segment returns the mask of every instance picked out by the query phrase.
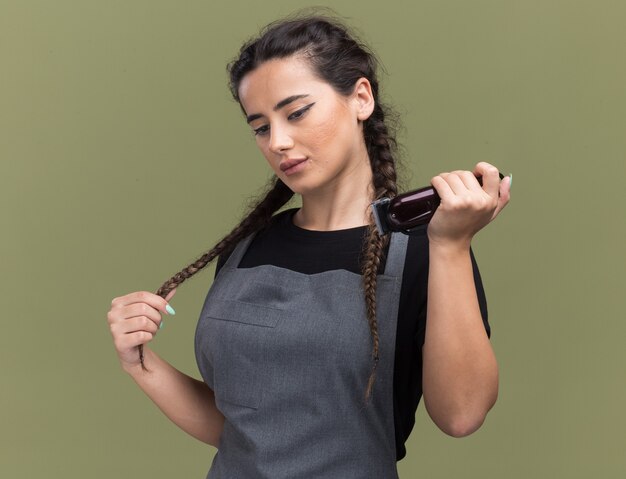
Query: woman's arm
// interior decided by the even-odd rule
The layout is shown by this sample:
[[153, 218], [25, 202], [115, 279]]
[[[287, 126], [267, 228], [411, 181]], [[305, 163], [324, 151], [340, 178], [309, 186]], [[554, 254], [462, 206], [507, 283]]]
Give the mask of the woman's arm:
[[431, 244], [429, 248], [429, 268], [427, 314], [425, 341], [422, 349], [423, 361], [423, 397], [428, 414], [442, 431], [454, 437], [468, 436], [481, 426], [487, 413], [496, 402], [498, 391], [498, 369], [495, 357], [482, 320], [474, 280], [469, 244], [457, 245]]
[[144, 347], [145, 362], [150, 372], [143, 371], [140, 365], [135, 366], [124, 369], [168, 418], [190, 435], [217, 448], [223, 428], [224, 417], [216, 406], [213, 391], [202, 381], [197, 380], [181, 372], [162, 359], [148, 347]]
[[[433, 177], [430, 181], [442, 199], [427, 228], [429, 243], [429, 270], [426, 329], [423, 349], [423, 396], [428, 413], [436, 424], [446, 433], [456, 437], [468, 435], [480, 427], [487, 413], [496, 402], [498, 389], [498, 369], [494, 353], [483, 325], [474, 281], [470, 250], [471, 240], [476, 233], [496, 218], [510, 200], [511, 176], [500, 181], [498, 169], [486, 162], [478, 162], [472, 172], [458, 170]], [[482, 187], [477, 180], [477, 176], [482, 176]]]

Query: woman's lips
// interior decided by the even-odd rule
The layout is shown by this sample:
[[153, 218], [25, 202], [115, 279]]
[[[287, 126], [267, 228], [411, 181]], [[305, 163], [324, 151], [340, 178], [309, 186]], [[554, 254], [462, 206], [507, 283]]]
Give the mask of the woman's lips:
[[306, 165], [308, 159], [303, 159], [291, 161], [286, 161], [280, 165], [280, 169], [287, 175], [290, 175], [299, 171], [303, 169]]

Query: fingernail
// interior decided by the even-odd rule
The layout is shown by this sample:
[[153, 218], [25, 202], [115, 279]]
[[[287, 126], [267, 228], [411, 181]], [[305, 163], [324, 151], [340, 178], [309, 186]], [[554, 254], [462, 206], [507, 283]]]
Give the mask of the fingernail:
[[164, 326], [164, 320], [161, 320], [159, 327], [159, 329], [162, 329]]
[[512, 173], [509, 175], [510, 179], [510, 189], [512, 185]]
[[170, 315], [174, 315], [176, 314], [174, 309], [168, 304], [166, 306], [166, 310]]

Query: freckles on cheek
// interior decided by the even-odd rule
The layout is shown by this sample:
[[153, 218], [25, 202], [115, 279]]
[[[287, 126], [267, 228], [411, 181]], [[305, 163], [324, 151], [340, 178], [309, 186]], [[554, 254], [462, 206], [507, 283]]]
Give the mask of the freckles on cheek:
[[310, 144], [314, 148], [315, 160], [318, 164], [327, 164], [330, 159], [327, 155], [332, 154], [332, 150], [334, 146], [336, 139], [338, 125], [336, 119], [332, 119], [319, 125], [312, 131], [312, 140]]

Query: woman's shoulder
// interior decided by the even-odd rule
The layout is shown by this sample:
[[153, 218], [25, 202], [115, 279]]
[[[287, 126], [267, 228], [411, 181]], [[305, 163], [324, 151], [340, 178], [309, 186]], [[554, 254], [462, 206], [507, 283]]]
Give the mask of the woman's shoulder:
[[407, 234], [409, 238], [407, 248], [407, 255], [424, 254], [428, 254], [428, 245], [429, 243], [427, 233], [427, 225], [421, 225], [406, 233], [400, 233], [403, 234]]
[[427, 230], [428, 224], [424, 224], [416, 227], [410, 230], [405, 234], [407, 234], [411, 237], [422, 237], [427, 236]]
[[426, 230], [428, 225], [426, 225], [415, 228], [407, 233], [401, 233], [408, 235], [408, 239], [405, 262], [405, 271], [408, 269], [411, 275], [419, 275], [423, 274], [424, 269], [428, 267], [429, 247], [429, 243]]

